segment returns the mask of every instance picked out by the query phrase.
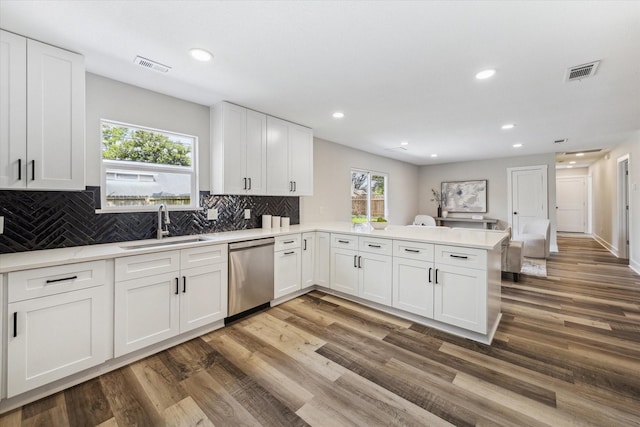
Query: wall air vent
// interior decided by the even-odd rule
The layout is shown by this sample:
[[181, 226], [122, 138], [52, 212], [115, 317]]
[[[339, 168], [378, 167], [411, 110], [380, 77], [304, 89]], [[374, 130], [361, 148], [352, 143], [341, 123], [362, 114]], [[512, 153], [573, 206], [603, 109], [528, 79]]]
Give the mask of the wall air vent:
[[591, 77], [595, 74], [598, 67], [601, 61], [595, 61], [593, 62], [569, 68], [567, 71], [565, 78], [566, 81], [578, 81], [587, 78]]
[[567, 155], [574, 155], [580, 153], [586, 153], [584, 154], [592, 153], [602, 152], [602, 149], [592, 149], [590, 150], [585, 150], [569, 152], [565, 152], [562, 154]]
[[134, 63], [144, 68], [152, 70], [163, 73], [166, 73], [171, 70], [171, 67], [161, 64], [155, 61], [150, 60], [139, 56], [135, 56]]
[[555, 145], [556, 144], [560, 144], [565, 143], [568, 141], [568, 138], [563, 138], [565, 139], [560, 139], [554, 140]]

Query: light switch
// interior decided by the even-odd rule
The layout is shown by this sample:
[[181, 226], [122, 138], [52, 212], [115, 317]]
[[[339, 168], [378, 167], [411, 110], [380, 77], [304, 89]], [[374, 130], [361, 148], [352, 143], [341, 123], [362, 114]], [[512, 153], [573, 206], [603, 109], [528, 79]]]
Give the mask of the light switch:
[[244, 219], [250, 219], [251, 217], [251, 210], [249, 209], [245, 209], [244, 212]]
[[217, 220], [218, 218], [218, 209], [216, 208], [211, 208], [207, 210], [207, 220]]
[[0, 235], [4, 233], [4, 217], [2, 216], [0, 216]]

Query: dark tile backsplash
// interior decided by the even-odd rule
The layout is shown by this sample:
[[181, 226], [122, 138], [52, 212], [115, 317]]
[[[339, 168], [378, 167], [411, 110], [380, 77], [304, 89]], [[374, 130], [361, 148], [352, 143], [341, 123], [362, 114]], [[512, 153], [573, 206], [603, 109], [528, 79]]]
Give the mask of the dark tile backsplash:
[[[95, 210], [100, 201], [99, 187], [88, 187], [86, 191], [71, 192], [53, 191], [0, 191], [0, 215], [5, 217], [4, 234], [0, 235], [0, 254], [26, 251], [156, 238], [157, 212], [96, 214]], [[209, 195], [207, 191], [200, 194], [200, 204], [204, 209], [196, 211], [170, 211], [170, 236], [176, 236], [256, 228], [261, 226], [261, 216], [265, 214], [289, 216], [292, 224], [299, 224], [299, 197]], [[207, 221], [205, 208], [218, 208], [219, 218], [215, 221]], [[244, 220], [244, 209], [251, 209], [251, 219]]]

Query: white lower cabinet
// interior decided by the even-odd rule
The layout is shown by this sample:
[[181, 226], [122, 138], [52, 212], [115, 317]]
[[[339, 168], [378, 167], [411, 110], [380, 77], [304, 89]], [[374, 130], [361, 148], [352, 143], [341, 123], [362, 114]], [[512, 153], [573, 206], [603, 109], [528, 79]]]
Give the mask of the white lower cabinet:
[[330, 288], [338, 291], [356, 296], [385, 305], [391, 305], [392, 289], [392, 273], [391, 240], [338, 234], [332, 233], [331, 238], [331, 275]]
[[331, 256], [331, 233], [325, 232], [315, 232], [315, 243], [314, 256], [315, 260], [314, 277], [314, 283], [320, 286], [329, 287], [331, 278], [330, 274]]
[[434, 302], [434, 319], [455, 326], [481, 333], [487, 333], [487, 322], [486, 271], [445, 264], [438, 264], [435, 271]]
[[315, 271], [317, 264], [315, 259], [316, 257], [316, 232], [306, 232], [302, 234], [301, 251], [301, 269], [302, 273], [301, 278], [301, 286], [303, 290], [314, 285], [316, 276]]
[[295, 235], [281, 236], [275, 238], [274, 265], [274, 298], [276, 299], [301, 289], [302, 285], [301, 281], [302, 267], [301, 242], [300, 234]]
[[[109, 314], [110, 299], [107, 293], [110, 289], [105, 273], [105, 261], [90, 262], [22, 271], [8, 274], [7, 394], [9, 398], [100, 364], [109, 357], [109, 330], [112, 318]], [[45, 295], [30, 298], [30, 292]]]
[[114, 353], [117, 357], [162, 341], [193, 329], [224, 319], [227, 313], [227, 270], [227, 245], [225, 244], [119, 258], [115, 262], [115, 302]]
[[433, 273], [433, 262], [394, 257], [393, 262], [393, 307], [412, 313], [429, 318], [433, 318], [434, 308], [434, 292], [433, 283], [429, 276]]

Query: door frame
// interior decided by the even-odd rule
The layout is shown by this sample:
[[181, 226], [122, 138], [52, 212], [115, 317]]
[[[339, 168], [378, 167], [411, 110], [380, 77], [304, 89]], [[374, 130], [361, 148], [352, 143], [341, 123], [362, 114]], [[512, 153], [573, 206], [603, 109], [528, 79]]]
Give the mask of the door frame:
[[629, 173], [631, 166], [630, 154], [626, 154], [617, 158], [617, 206], [618, 216], [617, 221], [618, 225], [617, 230], [618, 243], [617, 248], [617, 257], [629, 259], [631, 255], [629, 254], [631, 233], [630, 232], [631, 220], [630, 178]]
[[[509, 226], [511, 226], [513, 231], [513, 208], [512, 185], [512, 173], [516, 171], [531, 170], [538, 170], [542, 172], [543, 186], [545, 191], [544, 204], [545, 219], [549, 219], [549, 199], [548, 176], [548, 165], [534, 165], [530, 166], [514, 167], [507, 168], [508, 198], [508, 205], [507, 207], [508, 211], [507, 215]], [[514, 235], [518, 233], [515, 229]]]

